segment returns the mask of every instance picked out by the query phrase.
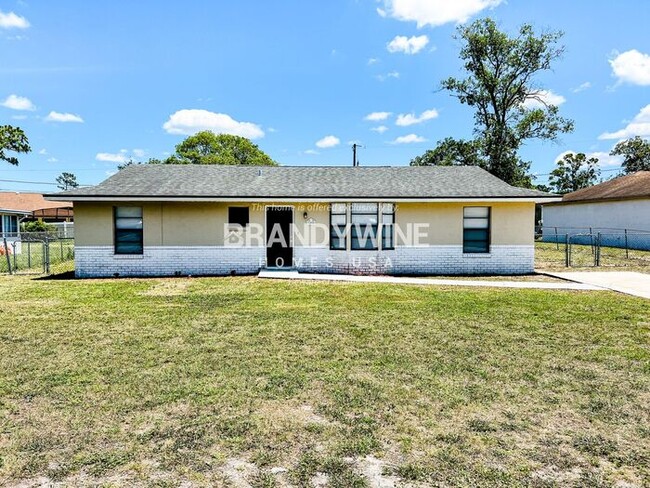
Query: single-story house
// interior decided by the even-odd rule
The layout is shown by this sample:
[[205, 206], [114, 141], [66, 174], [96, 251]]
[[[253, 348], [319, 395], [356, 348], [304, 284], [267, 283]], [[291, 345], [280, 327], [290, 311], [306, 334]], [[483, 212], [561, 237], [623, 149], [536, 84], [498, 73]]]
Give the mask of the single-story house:
[[27, 217], [28, 213], [26, 212], [14, 209], [0, 207], [0, 238], [17, 238], [19, 230], [19, 222], [23, 219]]
[[47, 201], [41, 193], [21, 192], [0, 192], [0, 216], [1, 224], [0, 231], [6, 237], [16, 237], [20, 230], [20, 223], [38, 220], [63, 228], [70, 226], [73, 219], [73, 202], [61, 201]]
[[635, 173], [615, 178], [593, 186], [564, 195], [561, 201], [544, 203], [542, 209], [543, 231], [545, 240], [558, 239], [564, 241], [566, 235], [573, 236], [575, 241], [581, 239], [578, 234], [601, 235], [601, 242], [608, 245], [626, 246], [641, 249], [650, 249], [650, 171], [640, 171]]
[[372, 274], [526, 274], [534, 269], [534, 204], [555, 199], [555, 195], [511, 186], [478, 167], [264, 167], [204, 165], [132, 165], [120, 171], [97, 186], [68, 190], [45, 198], [73, 201], [75, 216], [75, 270], [77, 277], [251, 274], [263, 268], [291, 268], [303, 272], [326, 272]]

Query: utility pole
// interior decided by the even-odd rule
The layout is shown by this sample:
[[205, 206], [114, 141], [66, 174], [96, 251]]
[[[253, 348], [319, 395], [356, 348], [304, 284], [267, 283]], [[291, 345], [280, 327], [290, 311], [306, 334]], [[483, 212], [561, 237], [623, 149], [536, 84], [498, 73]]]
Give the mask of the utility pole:
[[353, 156], [353, 167], [355, 167], [359, 166], [359, 163], [357, 159], [357, 147], [363, 147], [356, 143], [354, 143], [352, 144]]

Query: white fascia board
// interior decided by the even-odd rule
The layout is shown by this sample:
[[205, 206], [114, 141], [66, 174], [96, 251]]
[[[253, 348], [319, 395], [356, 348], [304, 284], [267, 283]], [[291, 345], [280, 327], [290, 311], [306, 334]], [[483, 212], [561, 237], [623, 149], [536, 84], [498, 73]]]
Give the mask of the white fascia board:
[[[540, 203], [561, 201], [561, 197], [493, 197], [451, 198], [383, 198], [373, 197], [355, 198], [333, 197], [305, 198], [298, 197], [268, 198], [234, 197], [180, 197], [176, 198], [164, 197], [134, 197], [122, 196], [108, 197], [80, 196], [78, 197], [66, 197], [66, 201], [79, 202], [242, 202], [259, 203], [304, 202], [308, 203], [331, 202], [360, 202], [413, 203], [426, 203], [475, 202], [493, 202], [497, 203], [520, 202]], [[45, 197], [47, 201], [55, 198]]]

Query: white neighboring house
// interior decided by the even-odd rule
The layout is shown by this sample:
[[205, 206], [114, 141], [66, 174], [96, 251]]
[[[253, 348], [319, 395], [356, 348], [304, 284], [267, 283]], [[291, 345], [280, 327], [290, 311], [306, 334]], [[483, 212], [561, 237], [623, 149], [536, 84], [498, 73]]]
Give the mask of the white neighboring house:
[[544, 203], [542, 213], [545, 240], [552, 240], [555, 233], [563, 240], [565, 235], [573, 235], [581, 233], [592, 234], [602, 233], [605, 240], [613, 240], [616, 234], [619, 241], [626, 232], [630, 237], [630, 245], [639, 249], [650, 249], [650, 171], [641, 171], [610, 180], [597, 185], [564, 195], [561, 202]]
[[18, 210], [0, 208], [0, 251], [4, 256], [5, 248], [5, 243], [10, 253], [20, 253], [20, 242], [18, 242], [19, 234], [19, 222], [30, 214], [26, 212]]

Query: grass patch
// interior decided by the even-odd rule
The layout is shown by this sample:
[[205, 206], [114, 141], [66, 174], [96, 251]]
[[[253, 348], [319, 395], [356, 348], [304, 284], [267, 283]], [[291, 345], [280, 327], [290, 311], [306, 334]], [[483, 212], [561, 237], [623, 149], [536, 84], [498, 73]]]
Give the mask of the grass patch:
[[[596, 271], [634, 271], [650, 273], [650, 251], [631, 249], [626, 251], [624, 248], [600, 247], [600, 265], [596, 267], [594, 253], [596, 248], [592, 246], [573, 243], [571, 247], [571, 267], [587, 270], [592, 269]], [[566, 246], [564, 242], [559, 243], [543, 242], [537, 241], [535, 245], [535, 269], [542, 269], [557, 270], [566, 269]]]
[[401, 286], [397, 285], [276, 281], [250, 278], [42, 281], [19, 277], [0, 277], [3, 306], [0, 310], [0, 486], [42, 476], [71, 485], [87, 484], [176, 486], [186, 480], [199, 485], [220, 485], [237, 476], [254, 486], [308, 485], [321, 479], [333, 486], [372, 486], [362, 462], [367, 457], [380, 458], [400, 480], [454, 486], [537, 486], [629, 483], [650, 484], [650, 446], [650, 315], [646, 301], [613, 293]]

